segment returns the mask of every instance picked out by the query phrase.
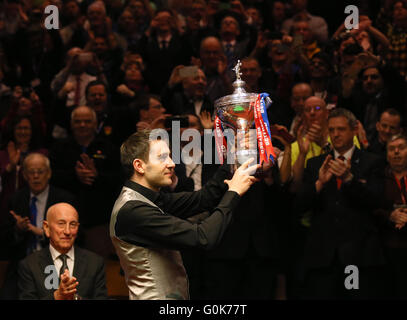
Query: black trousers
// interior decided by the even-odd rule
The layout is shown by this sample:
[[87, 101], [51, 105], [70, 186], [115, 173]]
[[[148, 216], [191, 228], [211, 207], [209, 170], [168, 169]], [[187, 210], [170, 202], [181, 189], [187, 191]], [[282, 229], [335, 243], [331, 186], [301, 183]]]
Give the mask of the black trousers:
[[306, 286], [304, 299], [335, 300], [355, 300], [378, 299], [383, 299], [386, 295], [386, 289], [385, 278], [386, 270], [384, 266], [373, 267], [358, 267], [358, 289], [347, 289], [345, 286], [345, 281], [347, 277], [354, 276], [356, 273], [345, 273], [346, 266], [341, 263], [336, 257], [333, 262], [329, 267], [314, 269], [308, 269], [306, 276]]

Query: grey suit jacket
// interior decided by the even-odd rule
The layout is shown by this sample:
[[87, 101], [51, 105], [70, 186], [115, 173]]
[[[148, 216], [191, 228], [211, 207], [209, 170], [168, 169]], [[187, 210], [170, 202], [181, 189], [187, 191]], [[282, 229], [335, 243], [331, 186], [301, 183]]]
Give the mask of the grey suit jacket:
[[[18, 278], [19, 300], [31, 300], [35, 299], [42, 300], [50, 300], [54, 299], [54, 289], [46, 289], [45, 284], [45, 280], [49, 275], [44, 272], [46, 267], [53, 264], [53, 262], [49, 248], [47, 247], [30, 255], [20, 262], [18, 269]], [[103, 258], [91, 252], [75, 246], [75, 257], [73, 275], [79, 283], [78, 288], [78, 295], [85, 299], [107, 299], [107, 294], [104, 263]]]

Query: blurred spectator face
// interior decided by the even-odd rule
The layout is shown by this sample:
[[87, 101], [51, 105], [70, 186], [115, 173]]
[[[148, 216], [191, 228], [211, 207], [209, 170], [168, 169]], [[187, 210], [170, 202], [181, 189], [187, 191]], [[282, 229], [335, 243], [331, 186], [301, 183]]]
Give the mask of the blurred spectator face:
[[170, 13], [166, 11], [162, 11], [164, 12], [159, 12], [154, 18], [157, 22], [157, 28], [159, 32], [169, 32], [171, 31], [172, 21], [172, 17]]
[[14, 129], [14, 136], [16, 144], [19, 145], [29, 144], [31, 139], [32, 133], [32, 129], [30, 121], [27, 119], [23, 119], [18, 123], [17, 123]]
[[88, 88], [87, 101], [87, 105], [93, 109], [98, 114], [104, 111], [105, 111], [107, 103], [107, 93], [104, 86], [100, 84], [96, 85], [94, 85]]
[[250, 16], [252, 20], [252, 25], [256, 26], [257, 27], [261, 27], [263, 22], [263, 19], [258, 9], [251, 7], [246, 10], [246, 14]]
[[191, 7], [190, 15], [199, 21], [200, 20], [206, 16], [206, 8], [204, 4], [205, 3], [195, 2], [194, 2]]
[[27, 115], [31, 113], [32, 105], [32, 101], [28, 98], [23, 96], [19, 98], [18, 112], [18, 115]]
[[125, 78], [124, 80], [127, 86], [132, 90], [137, 92], [142, 90], [144, 87], [144, 79], [138, 65], [133, 63], [128, 66], [125, 72]]
[[400, 133], [400, 124], [401, 120], [399, 116], [397, 115], [392, 115], [386, 112], [384, 112], [381, 116], [379, 121], [376, 124], [376, 128], [378, 132], [379, 141], [383, 143], [386, 143], [392, 136], [397, 134]]
[[94, 53], [99, 56], [102, 55], [107, 52], [109, 48], [108, 47], [106, 39], [102, 37], [95, 37], [94, 41], [93, 42], [93, 48], [92, 48]]
[[78, 3], [75, 1], [70, 1], [66, 3], [65, 4], [63, 10], [64, 15], [69, 19], [72, 19], [78, 17], [80, 14], [80, 9]]
[[129, 10], [127, 9], [123, 11], [119, 18], [118, 22], [119, 28], [127, 32], [130, 32], [134, 30], [135, 23], [135, 19], [132, 12]]
[[321, 99], [317, 97], [309, 97], [305, 102], [302, 114], [305, 122], [306, 127], [309, 128], [311, 127], [313, 123], [315, 123], [321, 126], [325, 124], [327, 119], [328, 113], [325, 102]]
[[301, 114], [303, 111], [304, 106], [305, 102], [312, 94], [312, 88], [307, 84], [296, 84], [292, 89], [291, 102], [291, 106], [295, 111], [297, 114]]
[[219, 60], [222, 54], [222, 48], [220, 43], [218, 39], [214, 38], [210, 38], [205, 40], [201, 47], [200, 53], [201, 63], [202, 61], [202, 66], [210, 70], [217, 70]]
[[146, 15], [146, 11], [143, 3], [144, 2], [135, 0], [136, 1], [131, 1], [128, 6], [128, 7], [135, 17], [145, 17]]
[[149, 101], [149, 106], [147, 110], [143, 109], [140, 109], [140, 120], [149, 123], [165, 114], [166, 109], [162, 106], [161, 102], [154, 98], [150, 98]]
[[135, 63], [140, 70], [144, 70], [144, 65], [143, 60], [140, 54], [126, 54], [124, 58], [123, 63], [121, 68], [124, 69], [128, 67], [128, 66]]
[[74, 113], [71, 120], [71, 129], [74, 137], [79, 140], [82, 139], [88, 139], [94, 137], [97, 127], [97, 121], [94, 117], [93, 113], [89, 108], [85, 107], [81, 107], [74, 110]]
[[405, 24], [407, 21], [407, 7], [400, 1], [399, 1], [395, 3], [393, 7], [393, 20], [395, 24]]
[[301, 11], [306, 10], [307, 6], [307, 0], [293, 0], [292, 3], [292, 7], [294, 12], [296, 12], [296, 13]]
[[310, 69], [310, 73], [312, 78], [324, 78], [330, 76], [329, 67], [326, 62], [322, 59], [316, 57], [311, 60]]
[[400, 138], [395, 140], [388, 143], [387, 148], [387, 160], [392, 170], [397, 171], [404, 170], [407, 166], [407, 141], [404, 139]]
[[64, 203], [60, 203], [50, 208], [53, 211], [48, 211], [47, 216], [47, 220], [43, 224], [43, 228], [46, 235], [50, 240], [50, 244], [60, 253], [64, 253], [68, 252], [73, 245], [77, 235], [79, 226], [78, 218], [78, 214], [76, 210], [71, 206]]
[[44, 191], [47, 187], [49, 183], [51, 176], [51, 171], [47, 164], [46, 159], [40, 156], [35, 155], [24, 161], [24, 169], [23, 173], [31, 192], [37, 195]]
[[294, 35], [302, 35], [303, 37], [303, 41], [306, 45], [307, 44], [313, 41], [313, 36], [311, 30], [310, 30], [308, 22], [304, 21], [299, 21], [294, 24]]
[[260, 78], [262, 74], [261, 69], [257, 61], [253, 59], [249, 60], [243, 60], [241, 66], [242, 78], [246, 83], [249, 87], [253, 88], [257, 87], [259, 78]]
[[238, 22], [234, 17], [230, 16], [227, 16], [222, 19], [222, 20], [220, 28], [220, 34], [223, 35], [227, 34], [235, 36], [235, 37], [239, 35], [240, 31], [239, 30], [239, 26]]
[[[180, 128], [180, 134], [182, 135], [185, 130], [189, 129], [193, 129], [198, 130], [201, 134], [202, 136], [203, 132], [200, 120], [196, 115], [189, 114], [187, 115], [188, 119], [188, 127], [186, 128]], [[184, 146], [193, 140], [193, 138], [191, 135], [187, 141], [183, 140], [185, 139], [181, 140], [181, 144]], [[193, 149], [190, 150], [191, 154], [189, 155], [192, 155]]]
[[185, 78], [182, 83], [183, 83], [183, 85], [184, 89], [188, 96], [196, 98], [203, 98], [207, 86], [207, 82], [206, 77], [204, 73], [201, 69], [198, 69], [198, 74], [194, 77]]
[[345, 152], [350, 149], [353, 145], [353, 140], [356, 133], [357, 135], [357, 128], [351, 128], [351, 127], [347, 118], [343, 116], [339, 116], [341, 117], [336, 117], [329, 119], [328, 124], [328, 129], [329, 135], [333, 145], [334, 149], [341, 153], [341, 152]]
[[274, 62], [281, 62], [279, 63], [286, 61], [287, 57], [287, 51], [283, 50], [283, 44], [282, 40], [278, 39], [275, 39], [270, 41], [268, 52], [268, 57]]
[[362, 84], [364, 92], [368, 94], [369, 95], [375, 95], [380, 92], [383, 88], [384, 85], [382, 76], [377, 68], [369, 68], [364, 71], [362, 77]]
[[272, 16], [275, 22], [282, 22], [285, 18], [285, 7], [283, 2], [277, 1], [273, 3]]
[[105, 22], [105, 18], [106, 16], [105, 12], [101, 7], [97, 6], [90, 6], [88, 10], [88, 12], [87, 16], [91, 26], [97, 26], [101, 25]]

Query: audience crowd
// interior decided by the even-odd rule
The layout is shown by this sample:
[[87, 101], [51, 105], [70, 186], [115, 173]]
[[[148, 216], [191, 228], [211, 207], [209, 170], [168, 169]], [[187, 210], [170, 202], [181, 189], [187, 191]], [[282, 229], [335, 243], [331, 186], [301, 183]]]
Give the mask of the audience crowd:
[[[247, 92], [268, 93], [272, 101], [267, 111], [270, 123], [277, 129], [272, 139], [278, 159], [268, 175], [245, 194], [220, 245], [211, 251], [183, 248], [182, 253], [189, 280], [191, 299], [310, 299], [407, 298], [407, 226], [407, 139], [404, 135], [407, 124], [407, 0], [356, 0], [351, 3], [359, 8], [359, 27], [348, 30], [345, 25], [347, 1], [322, 2], [310, 0], [128, 0], [124, 1], [90, 0], [1, 0], [0, 15], [0, 259], [9, 262], [0, 293], [0, 299], [32, 298], [40, 295], [18, 291], [35, 285], [18, 286], [19, 276], [29, 274], [26, 257], [49, 245], [50, 226], [42, 230], [48, 208], [60, 202], [68, 203], [76, 226], [80, 225], [75, 245], [107, 259], [118, 260], [109, 236], [108, 225], [112, 208], [125, 179], [120, 162], [120, 145], [136, 130], [161, 128], [171, 131], [166, 122], [167, 117], [183, 116], [187, 127], [199, 130], [203, 141], [206, 129], [214, 129], [215, 100], [233, 92], [234, 66], [239, 59]], [[196, 162], [177, 165], [175, 184], [162, 192], [199, 190], [216, 171], [217, 165]], [[344, 285], [347, 265], [358, 266], [360, 290], [347, 289]], [[44, 25], [47, 5], [57, 6], [59, 14], [59, 28], [48, 30]], [[104, 287], [100, 291], [88, 297], [107, 297]], [[204, 159], [204, 149], [197, 159]], [[21, 265], [25, 272], [16, 272]]]

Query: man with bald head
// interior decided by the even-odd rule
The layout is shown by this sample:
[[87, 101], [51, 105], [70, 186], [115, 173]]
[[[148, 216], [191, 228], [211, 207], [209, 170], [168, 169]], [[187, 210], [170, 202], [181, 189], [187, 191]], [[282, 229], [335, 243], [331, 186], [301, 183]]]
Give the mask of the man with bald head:
[[[20, 263], [18, 270], [19, 279], [18, 283], [19, 293], [19, 298], [23, 300], [41, 299], [52, 300], [97, 299], [106, 299], [107, 295], [104, 265], [102, 257], [73, 245], [78, 234], [79, 224], [79, 217], [76, 209], [67, 203], [58, 203], [48, 208], [46, 219], [43, 223], [43, 228], [46, 235], [49, 240], [49, 246], [29, 256]], [[59, 281], [57, 286], [50, 287], [47, 278], [57, 273]], [[48, 269], [52, 270], [51, 275]]]
[[79, 205], [78, 209], [81, 214], [81, 221], [84, 231], [86, 248], [106, 257], [113, 251], [108, 234], [107, 225], [110, 215], [110, 209], [119, 190], [120, 182], [120, 166], [118, 149], [106, 137], [96, 135], [97, 123], [97, 117], [94, 110], [86, 106], [80, 106], [73, 110], [71, 116], [71, 129], [72, 135], [65, 139], [56, 142], [51, 149], [50, 157], [53, 168], [53, 183], [68, 190], [78, 197]]
[[17, 280], [16, 270], [18, 261], [22, 259], [32, 252], [40, 250], [48, 245], [42, 227], [45, 218], [45, 214], [48, 208], [58, 202], [66, 202], [75, 205], [75, 197], [66, 191], [49, 184], [52, 173], [49, 159], [45, 155], [38, 153], [31, 153], [24, 159], [23, 166], [23, 174], [28, 186], [15, 193], [11, 199], [9, 209], [10, 214], [1, 229], [0, 235], [2, 243], [7, 243], [8, 250], [7, 259], [11, 261], [7, 275], [7, 280], [2, 290], [5, 295], [1, 297], [16, 298]]
[[211, 101], [214, 102], [215, 100], [232, 92], [232, 80], [228, 74], [227, 69], [227, 59], [223, 51], [221, 42], [218, 38], [212, 36], [205, 38], [201, 41], [200, 52], [200, 59], [202, 67], [207, 79], [207, 88], [206, 93]]

